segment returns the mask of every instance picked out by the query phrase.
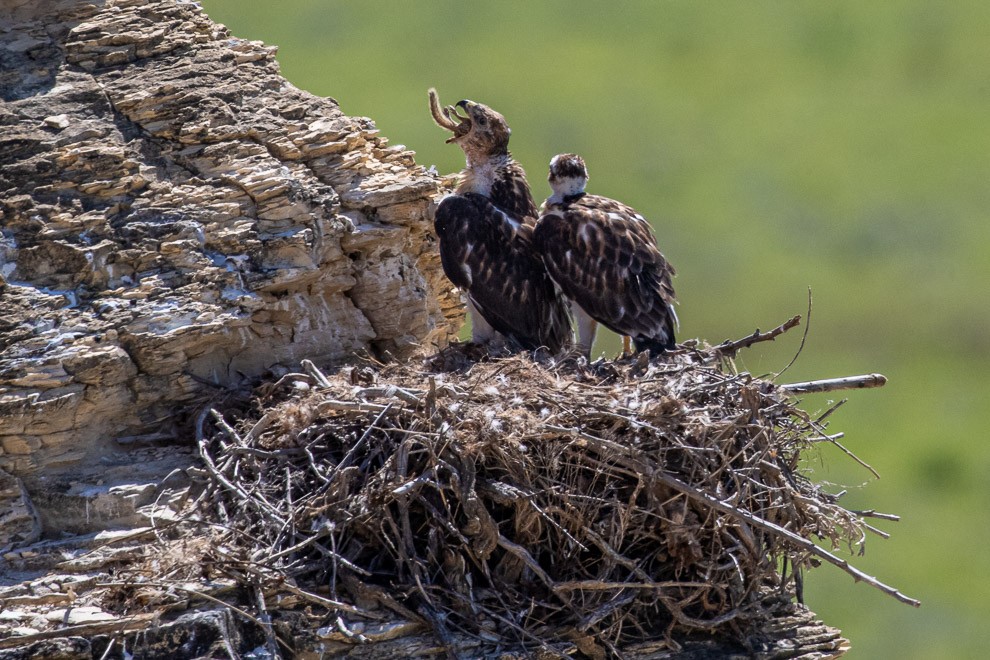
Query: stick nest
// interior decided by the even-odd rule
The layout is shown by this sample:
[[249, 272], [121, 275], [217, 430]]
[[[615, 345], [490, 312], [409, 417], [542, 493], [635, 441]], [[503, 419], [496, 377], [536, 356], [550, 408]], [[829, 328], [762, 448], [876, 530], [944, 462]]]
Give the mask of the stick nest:
[[257, 392], [258, 409], [230, 426], [219, 414], [201, 420], [200, 451], [207, 466], [208, 486], [194, 505], [199, 520], [215, 530], [203, 557], [212, 571], [297, 598], [325, 615], [319, 624], [359, 638], [365, 624], [382, 619], [382, 612], [429, 631], [441, 642], [465, 635], [494, 644], [542, 648], [565, 639], [592, 658], [643, 641], [703, 634], [741, 639], [794, 599], [802, 568], [818, 563], [810, 539], [854, 549], [871, 527], [802, 474], [801, 454], [825, 438], [823, 424], [795, 406], [793, 398], [770, 382], [735, 372], [717, 349], [685, 349], [652, 364], [633, 359], [591, 366], [519, 355], [473, 362], [456, 345], [423, 363], [346, 368], [327, 376], [310, 365], [308, 374], [291, 374]]

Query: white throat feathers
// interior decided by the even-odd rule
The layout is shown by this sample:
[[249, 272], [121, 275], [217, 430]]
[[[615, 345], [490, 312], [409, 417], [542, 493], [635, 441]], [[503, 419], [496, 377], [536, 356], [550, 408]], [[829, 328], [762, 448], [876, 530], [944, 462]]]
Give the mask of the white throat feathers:
[[555, 178], [551, 183], [553, 193], [547, 201], [552, 204], [558, 204], [562, 202], [564, 198], [584, 193], [588, 178], [580, 175], [575, 177], [565, 177]]
[[476, 163], [469, 158], [466, 161], [466, 167], [462, 174], [462, 178], [457, 188], [457, 193], [461, 194], [470, 192], [482, 195], [489, 196], [493, 185], [499, 175], [499, 171], [508, 165], [511, 157], [508, 153], [488, 157]]

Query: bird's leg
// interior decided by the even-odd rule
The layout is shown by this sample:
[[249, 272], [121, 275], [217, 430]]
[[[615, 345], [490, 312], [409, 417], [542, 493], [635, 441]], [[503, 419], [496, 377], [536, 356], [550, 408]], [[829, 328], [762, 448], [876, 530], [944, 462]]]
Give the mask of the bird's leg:
[[578, 342], [578, 347], [581, 353], [590, 361], [590, 356], [597, 329], [598, 323], [576, 304], [572, 302], [572, 312], [575, 318], [577, 326]]
[[623, 345], [623, 349], [622, 353], [623, 357], [627, 357], [633, 353], [631, 337], [627, 335], [623, 335], [622, 338]]
[[496, 336], [496, 331], [484, 318], [472, 302], [470, 298], [467, 299], [467, 307], [472, 324], [472, 342], [482, 344], [489, 342]]

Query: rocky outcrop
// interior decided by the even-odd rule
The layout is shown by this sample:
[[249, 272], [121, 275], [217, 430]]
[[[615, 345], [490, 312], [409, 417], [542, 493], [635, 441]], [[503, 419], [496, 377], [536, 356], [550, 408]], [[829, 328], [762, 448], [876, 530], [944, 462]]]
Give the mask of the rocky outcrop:
[[[300, 91], [281, 77], [272, 47], [234, 37], [193, 3], [176, 0], [63, 0], [39, 3], [22, 0], [0, 0], [0, 308], [0, 468], [23, 480], [29, 492], [50, 491], [61, 475], [131, 463], [130, 448], [175, 440], [183, 416], [220, 388], [296, 365], [301, 359], [340, 360], [361, 351], [402, 358], [421, 346], [443, 343], [464, 315], [441, 272], [427, 215], [441, 184], [402, 146], [389, 146], [369, 119], [344, 116], [335, 101]], [[22, 516], [21, 534], [31, 538], [37, 520]], [[2, 485], [16, 500], [20, 484], [7, 478]]]

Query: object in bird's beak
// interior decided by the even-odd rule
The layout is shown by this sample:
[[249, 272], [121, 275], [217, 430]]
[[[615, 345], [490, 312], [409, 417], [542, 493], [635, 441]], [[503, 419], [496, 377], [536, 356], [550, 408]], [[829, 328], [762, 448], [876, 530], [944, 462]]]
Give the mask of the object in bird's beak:
[[[428, 93], [431, 113], [437, 125], [454, 134], [445, 141], [448, 143], [452, 142], [469, 133], [472, 125], [469, 117], [458, 114], [455, 106], [441, 106], [439, 100], [437, 92], [434, 88], [430, 88]], [[469, 101], [460, 101], [457, 106], [464, 108]]]

